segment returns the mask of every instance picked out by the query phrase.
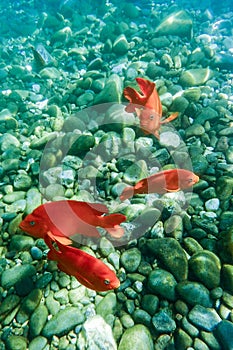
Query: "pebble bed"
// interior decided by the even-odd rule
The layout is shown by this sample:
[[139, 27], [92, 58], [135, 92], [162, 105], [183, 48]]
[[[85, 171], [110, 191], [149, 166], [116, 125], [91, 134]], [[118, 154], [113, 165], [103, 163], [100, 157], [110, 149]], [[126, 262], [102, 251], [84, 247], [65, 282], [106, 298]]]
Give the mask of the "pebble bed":
[[[96, 12], [89, 1], [81, 2], [79, 10], [74, 11], [69, 2], [57, 9], [50, 7], [37, 10], [30, 2], [11, 5], [0, 13], [2, 35], [0, 61], [0, 226], [0, 350], [46, 350], [50, 349], [69, 350], [166, 350], [233, 350], [233, 205], [232, 199], [233, 181], [233, 41], [232, 37], [233, 13], [221, 3], [221, 11], [200, 10], [180, 7], [168, 1], [165, 5], [159, 2], [154, 8], [136, 6], [132, 4], [101, 4]], [[99, 293], [85, 288], [74, 278], [58, 270], [55, 262], [45, 259], [48, 249], [42, 239], [35, 240], [17, 228], [23, 217], [46, 200], [54, 201], [62, 198], [102, 202], [108, 205], [111, 212], [120, 212], [126, 215], [129, 223], [125, 225], [127, 243], [111, 241], [108, 235], [103, 235], [100, 242], [89, 244], [87, 250], [114, 268], [121, 282], [120, 287], [115, 291]], [[170, 127], [162, 127], [160, 142], [152, 136], [144, 135], [137, 126], [138, 122], [134, 115], [125, 112], [122, 94], [123, 87], [134, 84], [138, 75], [155, 81], [163, 106], [164, 117], [171, 112], [179, 112], [179, 116]], [[130, 185], [160, 169], [174, 166], [191, 168], [200, 178], [192, 193], [177, 192], [163, 195], [140, 195], [121, 203], [118, 197], [125, 185]], [[6, 22], [6, 10], [9, 17], [17, 15], [17, 21]]]

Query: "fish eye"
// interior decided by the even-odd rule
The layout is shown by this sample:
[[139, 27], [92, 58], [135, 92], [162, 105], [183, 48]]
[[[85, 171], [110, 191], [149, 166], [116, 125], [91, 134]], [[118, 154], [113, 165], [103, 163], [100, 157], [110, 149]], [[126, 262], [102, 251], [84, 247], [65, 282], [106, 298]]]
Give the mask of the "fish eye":
[[109, 279], [105, 279], [104, 282], [105, 285], [109, 285], [110, 284], [110, 280]]
[[35, 221], [30, 221], [30, 226], [34, 226], [35, 225]]
[[154, 119], [154, 116], [152, 115], [151, 114], [149, 118], [151, 119], [149, 120], [152, 120]]

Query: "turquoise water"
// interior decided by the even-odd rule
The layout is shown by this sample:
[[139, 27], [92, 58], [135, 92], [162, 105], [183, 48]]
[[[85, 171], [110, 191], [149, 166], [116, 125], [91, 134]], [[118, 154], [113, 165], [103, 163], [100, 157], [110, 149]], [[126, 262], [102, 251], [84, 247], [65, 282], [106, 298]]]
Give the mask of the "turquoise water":
[[[31, 1], [11, 1], [0, 4], [0, 223], [1, 227], [0, 250], [0, 349], [118, 350], [172, 350], [193, 349], [228, 350], [233, 348], [233, 177], [233, 12], [232, 1], [143, 1], [120, 2], [116, 1], [35, 0]], [[47, 255], [49, 250], [40, 231], [43, 227], [55, 235], [60, 223], [69, 223], [72, 217], [61, 210], [58, 220], [47, 212], [53, 224], [47, 229], [48, 218], [40, 217], [38, 231], [24, 232], [19, 226], [23, 219], [44, 203], [63, 200], [71, 200], [103, 204], [110, 214], [102, 213], [102, 217], [118, 213], [126, 218], [113, 233], [95, 218], [94, 225], [98, 227], [99, 237], [88, 237], [86, 221], [72, 238], [72, 246], [98, 258], [113, 270], [120, 283], [119, 288], [99, 292], [85, 287], [76, 272], [71, 273], [60, 264], [60, 268]], [[155, 96], [149, 104], [139, 97], [131, 112], [126, 108], [130, 103], [124, 88], [141, 90], [136, 78], [142, 78], [154, 86], [147, 97]], [[185, 179], [158, 181], [157, 174], [175, 168], [188, 170], [196, 176], [193, 187], [184, 184]], [[121, 201], [120, 196], [127, 186], [134, 192], [131, 197]], [[146, 179], [144, 192], [134, 188], [142, 179]], [[90, 281], [92, 266], [83, 270], [84, 277]], [[152, 122], [152, 127], [145, 127], [143, 115]], [[162, 123], [174, 113], [178, 115], [173, 121]], [[154, 186], [150, 176], [156, 178]]]

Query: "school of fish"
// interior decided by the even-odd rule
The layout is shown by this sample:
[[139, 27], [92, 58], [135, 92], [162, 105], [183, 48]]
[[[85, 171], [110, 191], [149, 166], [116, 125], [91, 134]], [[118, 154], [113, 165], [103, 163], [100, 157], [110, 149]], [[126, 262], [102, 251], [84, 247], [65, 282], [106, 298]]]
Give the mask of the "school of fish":
[[[98, 203], [90, 203], [72, 200], [59, 200], [61, 201], [48, 202], [37, 207], [32, 213], [27, 215], [21, 222], [19, 226], [23, 231], [31, 235], [35, 238], [43, 238], [49, 248], [48, 259], [56, 261], [59, 269], [64, 272], [70, 275], [75, 276], [80, 283], [89, 288], [98, 291], [105, 291], [117, 288], [121, 284], [115, 273], [108, 266], [98, 259], [78, 248], [71, 246], [73, 236], [79, 234], [88, 237], [93, 237], [100, 238], [100, 234], [97, 227], [104, 228], [112, 238], [121, 238], [124, 234], [124, 229], [120, 225], [126, 220], [126, 216], [120, 213], [115, 213], [109, 214], [108, 209], [105, 205]], [[123, 91], [125, 98], [129, 100], [129, 104], [126, 108], [126, 112], [135, 112], [140, 120], [140, 126], [145, 134], [154, 134], [159, 140], [159, 130], [161, 125], [175, 119], [179, 113], [174, 113], [164, 120], [161, 120], [162, 116], [162, 105], [154, 83], [148, 80], [141, 78], [136, 78], [141, 93], [130, 87], [126, 87]], [[137, 194], [157, 193], [162, 194], [187, 189], [191, 187], [199, 181], [199, 177], [189, 170], [183, 169], [168, 169], [170, 170], [161, 171], [139, 181], [133, 186], [126, 186], [120, 196], [120, 200], [123, 201]]]

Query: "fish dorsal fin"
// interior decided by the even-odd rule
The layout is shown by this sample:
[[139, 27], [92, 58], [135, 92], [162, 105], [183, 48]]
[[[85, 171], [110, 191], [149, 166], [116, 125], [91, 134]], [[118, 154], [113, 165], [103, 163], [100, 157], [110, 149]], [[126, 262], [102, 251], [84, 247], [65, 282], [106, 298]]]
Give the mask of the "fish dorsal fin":
[[152, 93], [155, 88], [155, 83], [152, 82], [143, 78], [139, 78], [141, 77], [137, 78], [136, 79], [136, 80], [139, 86], [141, 91], [143, 94], [143, 96], [146, 96], [148, 98]]

